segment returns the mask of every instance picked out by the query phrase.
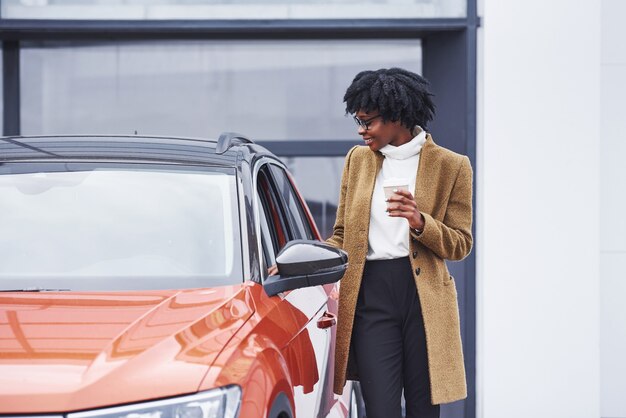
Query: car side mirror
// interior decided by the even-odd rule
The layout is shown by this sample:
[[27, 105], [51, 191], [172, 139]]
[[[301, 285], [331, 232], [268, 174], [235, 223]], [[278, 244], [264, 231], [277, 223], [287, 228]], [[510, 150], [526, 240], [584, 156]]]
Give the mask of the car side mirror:
[[348, 256], [346, 252], [319, 241], [307, 240], [293, 240], [286, 244], [276, 257], [276, 261], [279, 275], [270, 276], [264, 281], [263, 286], [266, 292], [270, 296], [289, 290], [312, 286], [334, 283], [342, 278], [348, 266]]

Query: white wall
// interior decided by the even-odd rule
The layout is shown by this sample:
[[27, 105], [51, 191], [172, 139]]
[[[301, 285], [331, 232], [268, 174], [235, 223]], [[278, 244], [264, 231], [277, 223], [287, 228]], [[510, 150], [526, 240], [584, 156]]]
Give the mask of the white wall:
[[601, 416], [626, 418], [626, 321], [626, 165], [623, 161], [626, 157], [626, 119], [623, 114], [626, 107], [626, 48], [623, 43], [626, 38], [626, 27], [623, 23], [626, 13], [626, 0], [603, 0], [602, 4], [601, 109], [601, 204], [600, 208], [601, 280]]
[[479, 12], [483, 20], [479, 36], [479, 100], [477, 233], [478, 291], [478, 418], [600, 417], [599, 295], [600, 109], [600, 2], [593, 0], [482, 0]]

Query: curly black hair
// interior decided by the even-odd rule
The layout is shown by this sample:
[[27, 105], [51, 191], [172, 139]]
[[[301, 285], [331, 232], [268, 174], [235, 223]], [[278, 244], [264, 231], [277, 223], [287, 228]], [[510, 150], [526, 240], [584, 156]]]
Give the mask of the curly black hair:
[[415, 73], [399, 68], [373, 70], [369, 70], [358, 73], [344, 95], [344, 101], [346, 105], [346, 113], [353, 114], [360, 110], [365, 112], [378, 111], [384, 121], [400, 121], [402, 125], [410, 129], [417, 125], [423, 128], [434, 118], [435, 106], [432, 100], [433, 95], [429, 90], [429, 83], [426, 79]]

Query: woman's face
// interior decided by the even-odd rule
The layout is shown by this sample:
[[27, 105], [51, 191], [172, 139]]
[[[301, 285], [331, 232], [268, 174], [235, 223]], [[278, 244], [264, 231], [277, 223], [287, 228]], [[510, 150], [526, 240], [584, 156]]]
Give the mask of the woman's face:
[[409, 129], [405, 127], [398, 121], [383, 121], [378, 111], [373, 111], [367, 112], [359, 110], [354, 117], [362, 122], [358, 127], [358, 134], [361, 135], [367, 146], [373, 151], [378, 151], [388, 144], [395, 146], [400, 146], [410, 141], [413, 137]]

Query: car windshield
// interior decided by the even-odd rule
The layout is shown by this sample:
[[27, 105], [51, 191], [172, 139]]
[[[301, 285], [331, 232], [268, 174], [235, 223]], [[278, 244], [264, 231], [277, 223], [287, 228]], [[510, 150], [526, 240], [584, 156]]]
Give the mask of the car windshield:
[[13, 163], [0, 165], [0, 288], [4, 290], [36, 288], [82, 290], [126, 290], [207, 287], [241, 282], [241, 254], [235, 174], [235, 169], [207, 167], [186, 167], [137, 164], [97, 165], [69, 163], [59, 164]]

